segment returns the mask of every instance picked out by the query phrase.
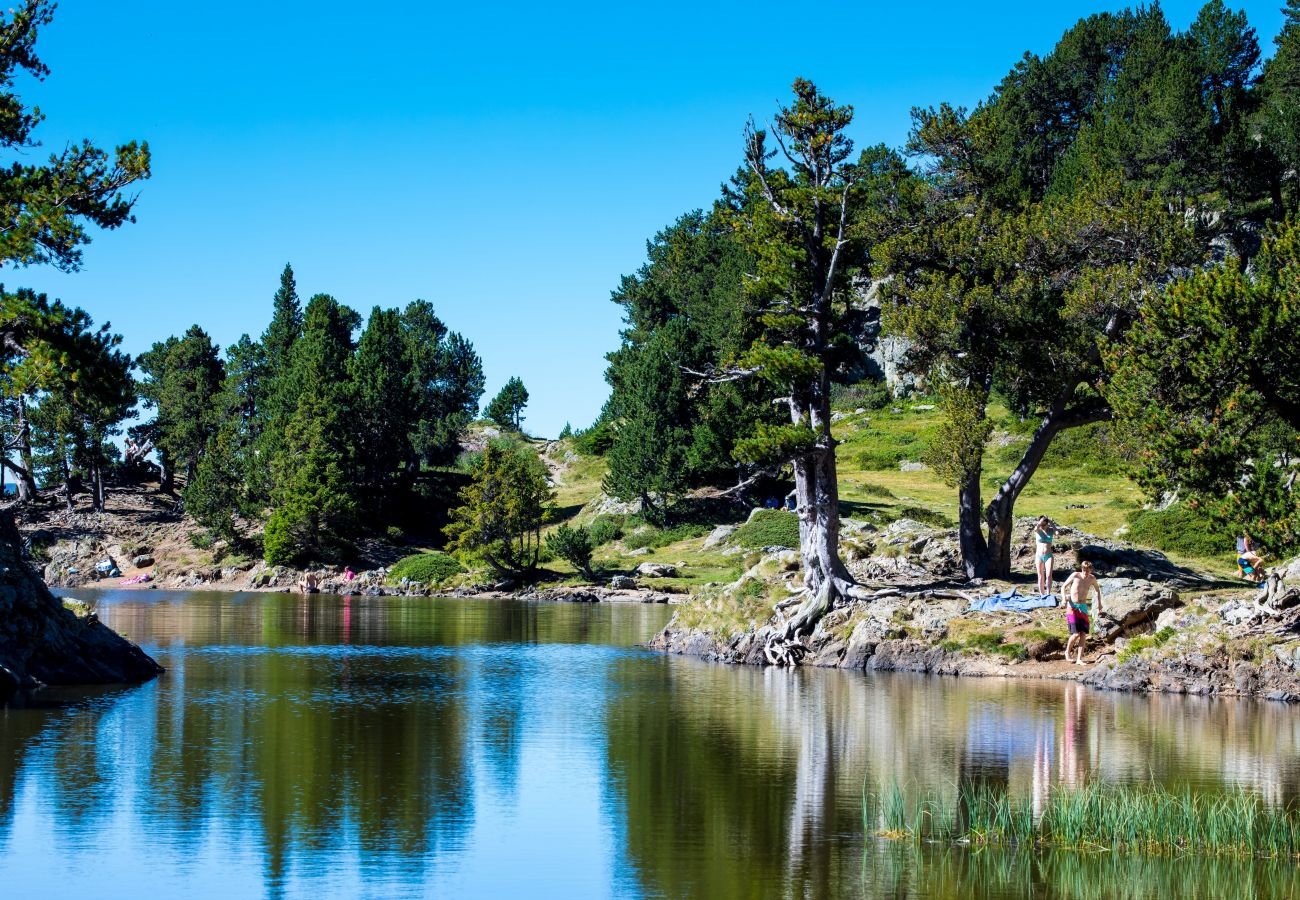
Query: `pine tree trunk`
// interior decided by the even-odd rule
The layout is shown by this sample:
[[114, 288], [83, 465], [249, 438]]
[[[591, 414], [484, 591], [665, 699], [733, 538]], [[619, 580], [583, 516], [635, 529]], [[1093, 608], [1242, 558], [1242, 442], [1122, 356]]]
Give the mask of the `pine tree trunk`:
[[1055, 437], [1064, 430], [1107, 419], [1108, 413], [1104, 407], [1070, 410], [1066, 407], [1075, 392], [1071, 388], [1058, 397], [1040, 423], [1017, 466], [1002, 484], [984, 512], [984, 517], [988, 532], [988, 557], [987, 576], [1006, 579], [1011, 573], [1015, 502], [1036, 472]]
[[174, 493], [174, 476], [171, 464], [166, 452], [159, 448], [157, 451], [157, 457], [159, 462], [160, 476], [160, 481], [159, 488], [161, 492], [169, 494]]
[[828, 391], [822, 390], [805, 406], [792, 398], [790, 405], [792, 420], [796, 423], [808, 420], [817, 435], [817, 443], [813, 451], [795, 459], [792, 464], [796, 483], [795, 489], [800, 530], [800, 547], [805, 587], [808, 597], [782, 630], [782, 637], [789, 640], [812, 631], [821, 617], [832, 609], [837, 599], [847, 594], [854, 581], [839, 557], [839, 502], [834, 440], [831, 436]]
[[986, 578], [989, 566], [989, 548], [981, 528], [981, 507], [982, 503], [981, 472], [976, 470], [959, 487], [959, 549], [965, 573], [968, 578]]
[[21, 468], [11, 467], [17, 477], [18, 498], [20, 502], [29, 502], [35, 498], [37, 489], [34, 476], [34, 464], [31, 443], [31, 430], [25, 414], [25, 400], [21, 395], [18, 399], [18, 449]]

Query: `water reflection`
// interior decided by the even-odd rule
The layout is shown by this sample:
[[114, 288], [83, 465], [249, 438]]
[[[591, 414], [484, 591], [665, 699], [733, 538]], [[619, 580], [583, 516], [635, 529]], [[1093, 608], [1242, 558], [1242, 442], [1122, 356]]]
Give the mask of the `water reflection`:
[[1284, 705], [1093, 693], [1073, 685], [728, 668], [633, 649], [665, 621], [664, 608], [529, 604], [513, 602], [152, 593], [99, 598], [100, 616], [159, 655], [169, 674], [142, 689], [39, 697], [35, 706], [0, 709], [0, 881], [13, 896], [396, 896], [729, 897], [966, 896], [974, 884], [992, 896], [1111, 896], [1178, 877], [1186, 896], [1216, 896], [1211, 886], [1242, 883], [1252, 896], [1290, 896], [1296, 877], [1259, 865], [1092, 859], [1077, 855], [978, 854], [903, 847], [864, 836], [861, 792], [898, 783], [933, 795], [978, 778], [1043, 803], [1053, 786], [1091, 780], [1154, 781], [1212, 791], [1242, 785], [1279, 804], [1300, 796], [1300, 713]]

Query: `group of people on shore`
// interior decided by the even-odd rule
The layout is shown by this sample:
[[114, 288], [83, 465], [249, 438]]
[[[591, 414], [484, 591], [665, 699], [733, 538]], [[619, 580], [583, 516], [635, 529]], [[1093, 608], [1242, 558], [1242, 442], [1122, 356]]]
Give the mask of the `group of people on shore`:
[[[1090, 602], [1094, 593], [1096, 597], [1096, 614], [1102, 614], [1102, 595], [1100, 583], [1093, 573], [1092, 563], [1087, 560], [1080, 562], [1078, 570], [1066, 577], [1061, 586], [1060, 599], [1064, 605], [1069, 636], [1065, 648], [1065, 661], [1070, 662], [1072, 650], [1076, 665], [1084, 666], [1083, 655], [1091, 628], [1093, 614]], [[1035, 552], [1034, 556], [1039, 595], [1053, 594], [1054, 575], [1055, 539], [1059, 530], [1048, 516], [1040, 516], [1034, 527]]]
[[[1060, 599], [1064, 603], [1069, 637], [1065, 650], [1065, 660], [1069, 661], [1074, 650], [1076, 664], [1084, 665], [1082, 658], [1088, 635], [1091, 631], [1092, 611], [1089, 602], [1095, 592], [1097, 615], [1102, 614], [1102, 594], [1099, 580], [1094, 576], [1092, 562], [1080, 561], [1078, 570], [1070, 574], [1061, 585]], [[1048, 516], [1040, 516], [1034, 527], [1035, 559], [1039, 595], [1053, 594], [1055, 543], [1058, 529]], [[1266, 579], [1261, 565], [1263, 558], [1248, 532], [1244, 530], [1237, 540], [1237, 565], [1242, 578], [1261, 585]]]

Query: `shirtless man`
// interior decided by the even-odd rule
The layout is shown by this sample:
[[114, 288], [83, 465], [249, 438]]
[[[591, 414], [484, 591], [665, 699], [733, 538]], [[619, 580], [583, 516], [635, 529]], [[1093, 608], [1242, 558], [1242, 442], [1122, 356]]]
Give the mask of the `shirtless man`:
[[1062, 585], [1061, 599], [1066, 603], [1066, 614], [1069, 633], [1069, 638], [1065, 648], [1065, 660], [1069, 662], [1071, 648], [1077, 645], [1076, 665], [1085, 665], [1082, 658], [1091, 624], [1092, 615], [1089, 605], [1090, 596], [1095, 590], [1097, 602], [1096, 612], [1099, 616], [1102, 612], [1102, 594], [1098, 580], [1093, 575], [1091, 562], [1085, 561], [1080, 564], [1080, 571], [1071, 574]]

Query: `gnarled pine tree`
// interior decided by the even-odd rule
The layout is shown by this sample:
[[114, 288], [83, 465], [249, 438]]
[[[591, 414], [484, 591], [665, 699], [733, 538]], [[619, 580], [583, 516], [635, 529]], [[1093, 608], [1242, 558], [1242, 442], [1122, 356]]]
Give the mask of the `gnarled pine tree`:
[[736, 179], [735, 203], [737, 226], [756, 263], [749, 285], [749, 303], [764, 328], [761, 336], [727, 368], [707, 374], [715, 381], [759, 377], [772, 387], [774, 400], [788, 408], [789, 425], [758, 425], [753, 435], [737, 443], [737, 455], [750, 461], [790, 465], [794, 471], [806, 598], [792, 619], [773, 629], [773, 640], [792, 640], [811, 630], [837, 599], [854, 592], [856, 586], [839, 556], [839, 495], [830, 414], [831, 371], [853, 269], [861, 266], [875, 219], [869, 214], [881, 188], [907, 176], [899, 158], [881, 148], [873, 148], [852, 161], [853, 145], [845, 133], [854, 115], [851, 106], [837, 106], [807, 80], [794, 82], [795, 103], [778, 111], [771, 134], [777, 146], [769, 150], [768, 132], [750, 125], [746, 131], [746, 168]]

